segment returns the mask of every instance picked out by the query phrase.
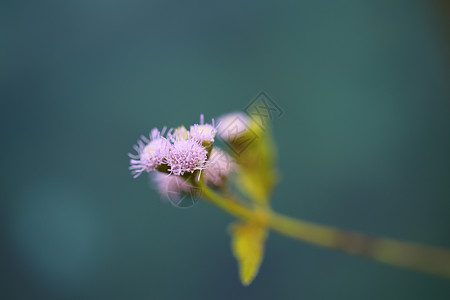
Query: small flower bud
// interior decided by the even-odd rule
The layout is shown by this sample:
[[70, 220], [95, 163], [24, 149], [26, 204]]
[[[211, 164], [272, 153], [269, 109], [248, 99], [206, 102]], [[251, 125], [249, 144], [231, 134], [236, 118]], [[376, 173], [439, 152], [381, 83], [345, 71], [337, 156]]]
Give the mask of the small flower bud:
[[202, 113], [200, 116], [200, 124], [195, 124], [190, 127], [190, 136], [194, 139], [201, 142], [205, 147], [211, 145], [214, 141], [215, 136], [217, 131], [214, 124], [214, 119], [212, 119], [212, 124], [204, 124], [204, 117]]
[[187, 140], [189, 137], [189, 131], [183, 126], [181, 126], [173, 130], [173, 134], [172, 131], [172, 129], [169, 131], [168, 136], [169, 139], [174, 142], [174, 141], [179, 140]]
[[209, 166], [205, 169], [204, 174], [205, 182], [214, 186], [219, 187], [223, 186], [225, 183], [227, 178], [231, 171], [235, 168], [235, 164], [232, 158], [226, 153], [218, 147], [213, 147], [209, 160], [210, 162]]
[[249, 129], [250, 125], [250, 118], [245, 114], [241, 112], [235, 112], [233, 113], [227, 114], [220, 117], [219, 119], [217, 131], [220, 138], [226, 141], [230, 141], [240, 137], [247, 133]]
[[251, 144], [260, 137], [261, 133], [261, 128], [247, 115], [241, 112], [235, 112], [223, 116], [219, 118], [218, 133], [220, 137], [225, 143], [232, 151], [235, 158], [239, 157], [247, 148]]
[[185, 197], [189, 197], [192, 203], [196, 201], [198, 196], [198, 189], [189, 184], [186, 180], [179, 176], [171, 175], [158, 172], [153, 172], [151, 178], [157, 190], [163, 199], [171, 202], [175, 206], [180, 207], [181, 203]]

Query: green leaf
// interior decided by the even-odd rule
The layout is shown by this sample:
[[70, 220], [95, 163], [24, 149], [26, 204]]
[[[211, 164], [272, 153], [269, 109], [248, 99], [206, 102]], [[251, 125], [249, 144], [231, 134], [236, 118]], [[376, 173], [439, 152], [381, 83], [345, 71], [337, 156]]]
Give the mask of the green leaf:
[[238, 262], [240, 280], [244, 286], [248, 286], [253, 281], [259, 270], [264, 254], [265, 241], [268, 233], [266, 229], [258, 225], [247, 223], [232, 224], [230, 232], [232, 237], [232, 250], [234, 255]]

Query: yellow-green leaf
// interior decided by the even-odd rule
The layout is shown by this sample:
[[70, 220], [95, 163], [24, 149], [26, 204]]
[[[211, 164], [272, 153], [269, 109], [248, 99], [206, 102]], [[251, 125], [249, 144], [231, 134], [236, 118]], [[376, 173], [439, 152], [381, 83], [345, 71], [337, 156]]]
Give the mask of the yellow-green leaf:
[[240, 279], [243, 285], [247, 286], [250, 284], [257, 274], [263, 258], [264, 252], [265, 241], [267, 237], [267, 230], [264, 228], [258, 225], [246, 223], [238, 223], [240, 224], [235, 224], [231, 227], [232, 245], [232, 250], [234, 255], [238, 262], [239, 272]]

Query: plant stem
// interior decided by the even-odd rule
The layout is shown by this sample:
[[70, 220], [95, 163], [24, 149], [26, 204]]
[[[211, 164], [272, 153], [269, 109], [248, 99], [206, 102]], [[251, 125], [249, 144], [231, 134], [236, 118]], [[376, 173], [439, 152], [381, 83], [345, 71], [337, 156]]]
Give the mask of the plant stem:
[[359, 255], [383, 263], [445, 277], [450, 278], [450, 250], [398, 241], [392, 239], [381, 237], [375, 237], [359, 233], [343, 230], [328, 226], [317, 224], [288, 217], [271, 211], [270, 208], [262, 208], [258, 207], [252, 208], [245, 206], [229, 200], [217, 194], [205, 186], [202, 186], [202, 193], [210, 202], [230, 214], [242, 220], [261, 224], [261, 225], [286, 236], [315, 245], [345, 252], [351, 254]]
[[359, 255], [383, 263], [445, 277], [450, 278], [450, 251], [445, 249], [404, 242], [382, 237], [376, 237], [354, 232], [347, 231], [327, 226], [312, 223], [295, 219], [278, 214], [273, 213], [268, 224], [271, 229], [287, 236], [316, 245], [342, 251], [351, 254]]

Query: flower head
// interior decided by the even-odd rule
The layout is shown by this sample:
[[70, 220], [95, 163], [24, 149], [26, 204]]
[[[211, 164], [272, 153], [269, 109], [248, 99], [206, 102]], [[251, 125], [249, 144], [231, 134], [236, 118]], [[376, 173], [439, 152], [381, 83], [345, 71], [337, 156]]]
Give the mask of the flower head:
[[169, 139], [173, 142], [174, 142], [177, 140], [186, 140], [189, 138], [190, 134], [184, 126], [181, 126], [174, 129], [172, 128], [170, 129], [167, 135]]
[[179, 176], [171, 175], [158, 172], [153, 172], [151, 178], [157, 190], [161, 196], [164, 200], [168, 200], [175, 206], [179, 206], [181, 203], [184, 197], [188, 196], [192, 198], [191, 200], [193, 201], [197, 198], [194, 197], [197, 196], [197, 189], [191, 185], [185, 180]]
[[214, 119], [212, 119], [212, 124], [204, 124], [204, 117], [202, 113], [200, 116], [200, 124], [195, 124], [190, 127], [190, 129], [189, 133], [192, 138], [198, 141], [199, 141], [205, 145], [209, 145], [213, 143], [217, 131], [214, 123]]
[[206, 168], [207, 164], [207, 150], [202, 146], [201, 142], [192, 138], [184, 139], [184, 137], [176, 136], [174, 139], [166, 158], [167, 163], [170, 169], [171, 174], [178, 175], [183, 175], [187, 172], [192, 173], [197, 170], [202, 170]]
[[207, 169], [205, 169], [204, 173], [204, 177], [206, 182], [215, 186], [222, 186], [230, 172], [235, 168], [234, 160], [226, 153], [218, 147], [214, 147], [211, 152], [210, 158], [209, 159], [211, 162]]
[[219, 135], [223, 140], [228, 141], [233, 140], [243, 135], [248, 132], [250, 125], [250, 118], [245, 114], [241, 112], [234, 112], [221, 116], [218, 123], [217, 130]]
[[166, 130], [165, 126], [161, 132], [156, 128], [152, 130], [148, 138], [144, 136], [141, 136], [137, 143], [133, 148], [136, 150], [137, 154], [135, 155], [129, 153], [130, 161], [130, 165], [129, 169], [131, 172], [134, 178], [136, 178], [143, 172], [149, 172], [155, 170], [159, 166], [165, 162], [165, 158], [169, 152], [170, 146], [170, 142], [162, 136]]

